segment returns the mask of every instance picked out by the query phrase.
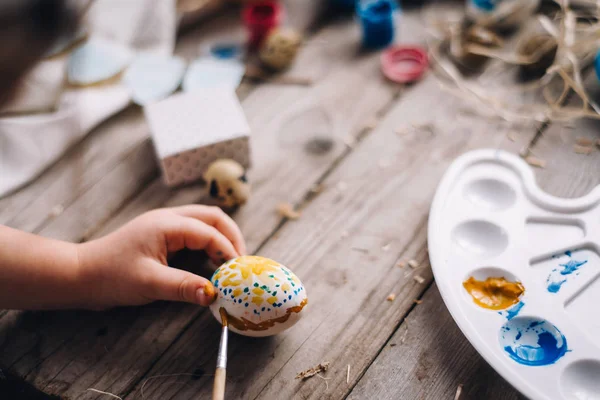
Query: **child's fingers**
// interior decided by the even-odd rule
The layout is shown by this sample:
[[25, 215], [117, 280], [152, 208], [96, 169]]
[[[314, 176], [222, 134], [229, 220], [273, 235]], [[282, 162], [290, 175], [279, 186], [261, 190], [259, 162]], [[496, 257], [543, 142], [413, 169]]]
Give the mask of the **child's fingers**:
[[175, 217], [166, 232], [167, 252], [174, 252], [186, 248], [193, 250], [205, 250], [216, 264], [220, 264], [228, 260], [240, 256], [231, 241], [217, 229], [196, 219], [185, 217]]
[[198, 205], [188, 205], [184, 206], [176, 207], [171, 210], [180, 215], [193, 218], [198, 219], [205, 223], [214, 227], [229, 239], [233, 244], [236, 249], [241, 255], [246, 254], [246, 246], [241, 232], [238, 226], [231, 217], [230, 217], [218, 207], [213, 207]]
[[198, 304], [205, 306], [211, 305], [215, 298], [215, 290], [211, 282], [204, 278], [189, 272], [166, 266], [154, 261], [150, 261], [149, 270], [144, 272], [148, 276], [144, 281], [145, 288], [143, 289], [146, 297], [156, 300], [178, 301]]

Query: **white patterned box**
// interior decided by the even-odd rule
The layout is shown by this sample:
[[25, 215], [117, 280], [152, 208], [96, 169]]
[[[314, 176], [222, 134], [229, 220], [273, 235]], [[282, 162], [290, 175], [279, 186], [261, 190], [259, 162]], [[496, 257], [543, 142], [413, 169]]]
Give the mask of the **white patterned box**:
[[222, 158], [234, 159], [247, 169], [250, 165], [250, 154], [249, 141], [250, 129], [236, 94], [229, 89], [203, 89], [202, 91], [191, 93], [181, 93], [145, 107], [145, 115], [149, 124], [155, 148], [166, 184], [172, 186], [188, 183], [201, 179], [204, 172], [213, 161]]

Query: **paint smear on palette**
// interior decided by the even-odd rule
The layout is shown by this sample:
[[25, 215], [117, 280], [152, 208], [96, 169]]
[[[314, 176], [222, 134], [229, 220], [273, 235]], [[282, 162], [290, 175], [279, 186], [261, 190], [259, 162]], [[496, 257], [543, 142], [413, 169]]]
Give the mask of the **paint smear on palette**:
[[577, 260], [573, 259], [571, 250], [564, 253], [570, 258], [568, 262], [563, 264], [559, 264], [559, 267], [552, 270], [547, 279], [546, 283], [548, 292], [553, 293], [558, 293], [560, 290], [563, 284], [567, 282], [569, 276], [574, 273], [578, 274], [579, 268], [584, 265], [589, 261], [585, 260]]
[[546, 320], [532, 317], [516, 317], [506, 322], [500, 330], [499, 340], [500, 344], [510, 358], [520, 364], [530, 366], [543, 366], [552, 364], [556, 362], [568, 352], [567, 341], [564, 336], [556, 326]]
[[505, 316], [508, 320], [510, 320], [517, 316], [520, 312], [524, 306], [526, 304], [522, 301], [519, 302], [519, 303], [507, 310], [498, 312], [498, 314]]
[[463, 287], [471, 296], [475, 304], [483, 308], [495, 310], [503, 310], [511, 307], [519, 302], [519, 298], [523, 294], [525, 289], [520, 282], [513, 282], [509, 281], [503, 277], [489, 277], [482, 281], [471, 277], [463, 283]]

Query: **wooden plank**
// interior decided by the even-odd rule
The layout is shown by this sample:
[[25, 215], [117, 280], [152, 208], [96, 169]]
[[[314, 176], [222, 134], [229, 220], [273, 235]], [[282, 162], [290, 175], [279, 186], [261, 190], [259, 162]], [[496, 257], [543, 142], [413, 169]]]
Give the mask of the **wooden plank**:
[[[600, 183], [600, 155], [598, 141], [600, 137], [600, 120], [583, 119], [566, 123], [556, 123], [551, 125], [541, 136], [531, 151], [535, 156], [546, 161], [546, 167], [542, 169], [536, 169], [536, 179], [541, 188], [552, 195], [571, 198], [578, 197], [585, 195]], [[595, 73], [591, 71], [585, 81], [586, 86], [592, 99], [600, 99], [600, 91]], [[591, 145], [592, 150], [591, 154], [579, 154], [574, 150], [578, 138], [586, 138], [595, 143]], [[576, 99], [571, 102], [572, 106]]]
[[[22, 189], [0, 200], [0, 223], [22, 230], [37, 232], [47, 225], [56, 224], [56, 210], [64, 209], [66, 212], [78, 198], [88, 193], [100, 181], [107, 182], [107, 176], [118, 174], [124, 181], [109, 185], [112, 196], [120, 200], [119, 205], [126, 199], [138, 191], [143, 184], [157, 174], [156, 166], [150, 160], [154, 160], [154, 154], [149, 142], [149, 133], [142, 111], [138, 106], [132, 106], [102, 124], [66, 153], [61, 159], [38, 178]], [[186, 59], [192, 59], [200, 55], [200, 45], [223, 36], [224, 29], [230, 36], [243, 35], [242, 29], [239, 25], [239, 16], [237, 12], [230, 12], [216, 18], [196, 29], [190, 31], [179, 40], [175, 52]], [[146, 155], [146, 159], [135, 158], [134, 154], [141, 151]], [[80, 229], [87, 230], [88, 225], [80, 225]], [[52, 234], [55, 230], [49, 229], [48, 234]], [[95, 210], [83, 210], [87, 213]], [[100, 212], [101, 217], [106, 213]], [[116, 169], [120, 163], [120, 170]]]
[[[261, 198], [262, 206], [275, 208], [279, 201], [291, 201], [304, 195], [302, 181], [314, 181], [345, 149], [344, 141], [348, 135], [358, 130], [352, 128], [377, 112], [392, 96], [393, 88], [382, 81], [373, 81], [371, 85], [367, 85], [370, 74], [378, 74], [378, 58], [374, 56], [356, 59], [356, 42], [352, 39], [353, 26], [345, 25], [345, 30], [336, 29], [327, 34], [326, 40], [317, 41], [305, 48], [290, 74], [300, 74], [317, 79], [328, 78], [313, 88], [290, 86], [265, 85], [250, 95], [243, 105], [254, 133], [252, 143], [255, 164], [250, 177], [254, 182], [255, 198]], [[143, 153], [150, 159], [154, 158], [153, 152], [141, 150], [140, 158], [125, 159], [120, 167], [110, 171], [80, 197], [66, 208], [63, 214], [44, 225], [38, 232], [43, 235], [73, 241], [80, 240], [100, 224], [140, 187], [130, 183], [148, 181], [150, 168], [143, 160]], [[307, 146], [313, 143], [306, 140], [306, 124], [310, 120], [317, 132], [308, 132], [310, 136], [325, 133], [325, 145], [333, 147], [322, 154], [314, 154], [307, 159], [305, 151], [297, 152], [298, 146]], [[249, 238], [251, 244], [254, 236], [262, 237], [279, 218], [275, 213], [270, 213], [266, 220], [256, 221], [257, 214], [246, 212], [251, 207], [245, 207], [238, 217], [243, 221], [247, 219], [264, 229], [254, 230]], [[101, 205], [97, 199], [106, 195], [109, 189], [114, 200]], [[269, 193], [262, 192], [267, 176], [269, 181], [278, 180], [279, 186], [267, 186]], [[338, 90], [342, 82], [353, 82], [354, 86]], [[357, 61], [351, 70], [339, 68], [353, 61]], [[335, 47], [322, 46], [324, 42], [338, 43]], [[290, 150], [298, 155], [294, 160], [290, 160]], [[296, 116], [298, 120], [291, 127], [289, 121]], [[273, 144], [278, 145], [277, 151], [273, 152]], [[360, 85], [366, 88], [363, 94]], [[265, 107], [266, 102], [273, 106]], [[275, 187], [279, 193], [273, 193]]]
[[[510, 399], [523, 397], [498, 376], [468, 342], [451, 318], [435, 286], [424, 296], [423, 303], [409, 315], [355, 388], [349, 398], [365, 398], [366, 394], [380, 399], [412, 398], [452, 398], [459, 384], [463, 384], [463, 398]], [[589, 155], [578, 154], [573, 150], [578, 138], [587, 138], [594, 142], [600, 138], [598, 129], [600, 122], [588, 119], [564, 123], [554, 123], [549, 126], [531, 148], [534, 155], [546, 161], [546, 168], [535, 168], [536, 179], [541, 188], [556, 196], [572, 198], [584, 195], [600, 184], [600, 155], [596, 149]], [[598, 98], [594, 83], [597, 78], [591, 73], [586, 82], [592, 98]], [[405, 345], [397, 344], [405, 338]], [[397, 347], [389, 347], [393, 342]]]
[[[9, 328], [11, 334], [4, 344], [0, 364], [50, 393], [68, 397], [96, 397], [94, 393], [83, 393], [90, 386], [119, 393], [126, 393], [169, 345], [164, 339], [152, 347], [144, 340], [134, 341], [128, 338], [128, 325], [110, 321], [110, 317], [102, 313], [97, 321], [89, 316], [81, 326], [77, 321], [54, 324], [44, 319], [35, 329], [37, 333], [24, 345], [15, 345], [23, 326]], [[326, 58], [298, 60], [312, 73], [326, 75], [314, 88], [285, 87], [273, 85], [262, 86], [256, 95], [252, 95], [243, 103], [248, 115], [252, 116], [253, 126], [264, 138], [257, 134], [254, 143], [262, 143], [271, 148], [279, 144], [279, 127], [271, 125], [280, 113], [300, 100], [312, 100], [316, 96], [326, 97], [334, 88], [338, 90], [330, 100], [338, 103], [333, 116], [353, 115], [341, 125], [344, 133], [355, 134], [362, 130], [361, 120], [373, 115], [390, 101], [395, 90], [380, 80], [372, 81], [366, 71], [377, 71], [378, 59], [376, 54], [365, 58], [343, 71], [331, 67], [355, 57], [355, 48], [341, 46], [339, 51], [329, 51]], [[264, 207], [267, 196], [288, 187], [300, 200], [318, 176], [326, 171], [345, 150], [340, 137], [332, 149], [324, 154], [307, 154], [303, 145], [294, 145], [269, 158], [270, 154], [259, 154], [256, 160], [264, 160], [269, 164], [262, 167], [263, 181], [254, 179], [255, 191], [263, 191], [263, 200], [256, 194], [249, 206], [262, 213], [264, 220], [254, 220], [254, 229], [263, 232], [263, 238], [256, 237], [256, 243], [263, 241], [280, 222], [280, 217], [274, 214], [275, 199], [270, 199], [274, 208]], [[196, 308], [173, 305], [164, 312], [173, 316], [157, 315], [155, 319], [147, 318], [150, 312], [140, 308], [141, 319], [135, 311], [115, 311], [116, 319], [141, 321], [137, 332], [147, 332], [146, 336], [152, 338], [167, 334], [173, 340], [200, 311]], [[187, 202], [204, 192], [192, 187], [177, 191], [177, 198], [168, 198], [172, 194], [156, 180], [139, 198], [146, 201], [148, 193], [161, 194], [168, 205], [182, 198]], [[95, 334], [104, 327], [109, 327], [116, 340], [108, 349], [118, 347], [121, 351], [107, 353], [97, 342]], [[318, 37], [335, 39], [348, 37], [347, 32], [351, 28], [344, 22], [323, 31]], [[68, 208], [57, 220], [64, 220], [64, 226], [74, 229], [78, 236], [83, 231], [71, 221], [73, 217]], [[269, 180], [269, 168], [285, 164], [285, 157], [304, 168], [282, 168]], [[312, 47], [308, 46], [303, 54], [309, 55], [323, 54], [323, 48], [319, 38]], [[93, 197], [87, 193], [74, 204], [83, 204], [81, 199], [93, 202], [108, 195], [99, 190]], [[296, 124], [295, 128], [285, 130], [303, 141], [307, 139], [302, 136], [306, 126]], [[82, 206], [80, 220], [83, 226], [88, 223]], [[266, 98], [273, 102], [273, 107], [264, 107]], [[342, 85], [352, 78], [357, 86]], [[142, 209], [134, 207], [125, 209], [136, 212]], [[77, 316], [67, 315], [66, 320]], [[45, 229], [56, 225], [48, 224]], [[31, 351], [36, 348], [44, 351]], [[79, 350], [75, 353], [72, 346]]]
[[460, 399], [483, 399], [496, 400], [525, 399], [489, 366], [470, 344], [456, 325], [446, 308], [435, 283], [422, 298], [422, 304], [417, 305], [390, 339], [348, 397], [349, 400], [354, 399], [453, 399], [459, 385], [463, 385]]
[[[301, 278], [307, 289], [310, 310], [294, 329], [274, 338], [260, 341], [234, 337], [230, 340], [230, 371], [227, 396], [233, 398], [343, 398], [394, 331], [431, 279], [430, 269], [424, 267], [417, 271], [395, 267], [399, 259], [415, 258], [422, 261], [425, 255], [425, 224], [431, 197], [444, 170], [454, 158], [467, 150], [482, 147], [503, 147], [517, 152], [519, 146], [505, 138], [509, 127], [497, 127], [482, 119], [455, 119], [461, 105], [453, 98], [439, 95], [437, 83], [429, 76], [418, 88], [405, 94], [379, 125], [324, 181], [325, 190], [307, 204], [301, 218], [286, 225], [260, 250], [260, 254], [276, 259], [291, 267]], [[203, 313], [167, 351], [146, 376], [192, 372], [196, 369], [209, 372], [214, 367], [218, 337], [218, 328], [208, 313]], [[188, 398], [208, 396], [211, 377], [180, 378], [176, 382], [153, 379], [144, 386], [144, 398]], [[294, 379], [296, 373], [323, 361], [331, 361], [332, 368], [322, 376], [329, 378], [326, 383], [317, 377], [300, 383]], [[141, 398], [141, 383], [127, 398]], [[428, 125], [433, 127], [433, 134], [424, 129], [413, 129], [411, 125]], [[354, 373], [346, 384], [346, 367], [352, 365]], [[419, 284], [412, 277], [420, 273], [426, 284]], [[202, 354], [189, 352], [203, 342]], [[390, 293], [398, 294], [392, 304], [385, 300]]]
[[[93, 381], [95, 388], [102, 390], [107, 390], [122, 394], [130, 391], [130, 385], [138, 378], [133, 378], [129, 375], [122, 372], [124, 371], [131, 372], [132, 366], [133, 364], [135, 367], [133, 373], [135, 375], [146, 366], [151, 366], [152, 364], [160, 354], [160, 352], [168, 347], [168, 341], [164, 340], [158, 349], [150, 349], [147, 353], [139, 352], [140, 348], [145, 349], [148, 347], [146, 342], [142, 341], [138, 342], [127, 342], [129, 351], [125, 355], [124, 353], [114, 354], [112, 357], [125, 360], [123, 365], [119, 365], [118, 367], [111, 370], [112, 376], [105, 376], [104, 373], [106, 369], [92, 370], [93, 366], [88, 362], [88, 357], [97, 357], [92, 359], [98, 359], [102, 360], [103, 356], [97, 353], [89, 354], [85, 352], [86, 346], [81, 344], [78, 348], [83, 349], [82, 353], [76, 355], [76, 360], [68, 360], [65, 364], [64, 356], [61, 362], [51, 356], [60, 350], [47, 350], [43, 353], [50, 356], [45, 360], [39, 360], [30, 362], [28, 366], [21, 369], [20, 371], [27, 371], [28, 375], [35, 376], [36, 379], [35, 384], [38, 386], [43, 386], [46, 382], [49, 391], [64, 394], [66, 393], [70, 396], [79, 396], [87, 387], [83, 385]], [[417, 123], [431, 121], [432, 115], [429, 115], [424, 121], [414, 120], [414, 116], [419, 114], [419, 112], [423, 107], [428, 106], [429, 100], [427, 97], [431, 95], [434, 91], [432, 91], [432, 87], [431, 80], [429, 80], [429, 85], [427, 91], [427, 96], [425, 97], [420, 97], [420, 105], [417, 109], [408, 107], [409, 112], [400, 116], [404, 119], [402, 120], [396, 120], [394, 124], [401, 127], [405, 125], [406, 120]], [[31, 347], [43, 347], [48, 342], [54, 341], [61, 344], [63, 346], [68, 346], [69, 340], [65, 339], [64, 332], [62, 332], [58, 329], [50, 334], [51, 338], [44, 337], [45, 332], [40, 334], [36, 342]], [[361, 75], [371, 76], [377, 72], [376, 54], [362, 60], [362, 64], [359, 64], [361, 73]], [[139, 330], [146, 332], [146, 330], [151, 331], [147, 333], [153, 336], [157, 334], [156, 330], [166, 330], [164, 325], [158, 325], [159, 321], [161, 324], [165, 319], [169, 319], [165, 315], [156, 320], [152, 321], [145, 320], [145, 328]], [[351, 35], [345, 34], [342, 41], [343, 54], [351, 54], [352, 58], [351, 59], [356, 57], [355, 45]], [[403, 168], [409, 169], [411, 170], [412, 184], [417, 184], [419, 180], [415, 180], [416, 171], [411, 168], [411, 163], [414, 163], [419, 154], [417, 153], [412, 155], [409, 154], [403, 162]], [[81, 337], [76, 335], [75, 340], [82, 343], [91, 343], [91, 341], [86, 341], [89, 334], [93, 331], [92, 327], [95, 322], [91, 318], [85, 326], [89, 328], [89, 332], [82, 332]], [[451, 157], [459, 151], [462, 151], [461, 143], [453, 143], [456, 148], [444, 148], [441, 154], [444, 161], [447, 157]], [[167, 320], [168, 330], [172, 332], [184, 331], [187, 326], [187, 322], [177, 322], [170, 326]], [[316, 67], [313, 71], [331, 73], [333, 72], [327, 70], [332, 64], [329, 60], [325, 59], [322, 64], [318, 63]], [[370, 148], [371, 153], [370, 158], [365, 159], [365, 155], [363, 151], [361, 161], [363, 164], [361, 170], [368, 166], [373, 160], [373, 154], [377, 154], [377, 149]], [[361, 218], [368, 218], [369, 216], [365, 215], [365, 209], [362, 209], [363, 206], [359, 203], [350, 204], [349, 206], [362, 210]], [[264, 182], [254, 180], [256, 186], [263, 187], [268, 187], [267, 183], [271, 185], [270, 181], [265, 180], [271, 177], [267, 176], [266, 177]], [[470, 130], [463, 130], [455, 137], [465, 139], [472, 133]], [[375, 221], [385, 217], [385, 215], [381, 215], [372, 209], [368, 211], [377, 214], [375, 215], [370, 215], [371, 219]], [[408, 136], [413, 137], [414, 141], [418, 133], [423, 133], [424, 132], [417, 129], [407, 129], [410, 131]], [[265, 125], [273, 119], [272, 114], [265, 113], [263, 116]], [[422, 193], [416, 196], [421, 208], [428, 202], [421, 197]], [[307, 179], [306, 184], [302, 190], [298, 190], [303, 194], [298, 198], [302, 198], [306, 194], [310, 180]], [[321, 53], [327, 55], [337, 55], [337, 52], [332, 52], [330, 48], [325, 48], [325, 50], [321, 50]], [[188, 311], [184, 310], [178, 310], [174, 313], [188, 313], [186, 317], [190, 317], [192, 321], [193, 319], [198, 314], [190, 316]], [[352, 115], [352, 112], [356, 106], [356, 104], [348, 110], [341, 108], [342, 112]], [[114, 336], [118, 338], [123, 331], [119, 329], [126, 329], [125, 327], [120, 328], [117, 323], [117, 331]], [[410, 153], [407, 149], [410, 148], [411, 141], [409, 141], [400, 148]], [[348, 219], [347, 223], [354, 222], [356, 220], [346, 214], [342, 214], [344, 218]], [[254, 206], [256, 210], [265, 209], [264, 205], [259, 202]], [[419, 148], [421, 153], [427, 153], [430, 149], [421, 145]], [[444, 118], [447, 120], [454, 117], [456, 113], [456, 109], [454, 109], [449, 117], [447, 114]], [[51, 385], [55, 382], [63, 382], [62, 386], [58, 388], [55, 388]], [[80, 382], [76, 382], [84, 373], [90, 373]], [[262, 226], [262, 221], [257, 219], [255, 223], [259, 228]], [[18, 360], [20, 354], [13, 354], [10, 358]], [[352, 97], [360, 104], [361, 99], [359, 95]], [[347, 83], [348, 75], [346, 75], [344, 80], [339, 78], [341, 83]], [[203, 362], [199, 365], [203, 365], [207, 363], [212, 365], [215, 360]], [[480, 129], [484, 124], [480, 122], [478, 126], [476, 123], [475, 129]], [[300, 145], [296, 150], [303, 154], [304, 150]], [[297, 249], [299, 247], [290, 246], [289, 242], [292, 239], [288, 239], [287, 247]], [[206, 330], [206, 324], [200, 324], [200, 330]], [[423, 169], [425, 160], [421, 158], [420, 168]], [[12, 347], [9, 342], [5, 347], [8, 352]], [[326, 173], [329, 167], [327, 165], [323, 167], [323, 173]], [[210, 318], [206, 314], [202, 314], [200, 319]], [[262, 103], [258, 101], [256, 103], [256, 107], [262, 107]], [[271, 187], [271, 191], [264, 189], [267, 194], [276, 190]], [[366, 208], [369, 208], [377, 205], [371, 202]], [[46, 327], [42, 326], [38, 326], [37, 328], [40, 332]], [[258, 237], [254, 239], [257, 243], [263, 242]], [[273, 220], [277, 225], [279, 222], [279, 218], [274, 218]], [[415, 230], [416, 223], [413, 220], [412, 225], [413, 230]], [[401, 152], [397, 145], [392, 148], [400, 152]], [[359, 80], [352, 83], [359, 85], [362, 81]], [[440, 171], [436, 169], [433, 173], [435, 175], [440, 173]], [[278, 180], [275, 180], [273, 185], [282, 183]], [[357, 240], [361, 242], [365, 239], [359, 236]], [[440, 155], [439, 150], [432, 152], [436, 155]], [[389, 134], [391, 134], [395, 127], [392, 130], [389, 126], [386, 128], [390, 130]], [[358, 182], [354, 182], [354, 187], [353, 192], [357, 191], [355, 184]], [[192, 348], [197, 349], [198, 346], [196, 342]], [[428, 178], [427, 182], [430, 186], [427, 187], [433, 186]], [[364, 92], [365, 87], [357, 86]], [[403, 171], [402, 166], [397, 166], [401, 172]], [[381, 200], [381, 196], [377, 196], [376, 200], [373, 201]], [[335, 280], [335, 272], [330, 280]], [[13, 368], [14, 370], [19, 371], [19, 366]], [[410, 231], [411, 225], [407, 226], [407, 231]], [[328, 82], [323, 83], [324, 87], [327, 87]], [[361, 193], [364, 197], [369, 192]], [[56, 367], [61, 365], [65, 368], [60, 367], [57, 371]], [[382, 82], [376, 83], [385, 87]], [[502, 131], [497, 133], [501, 138]], [[396, 174], [399, 171], [395, 168], [393, 168]], [[386, 137], [386, 141], [390, 141], [390, 137]], [[411, 196], [410, 194], [406, 197], [410, 200]], [[190, 192], [186, 191], [186, 195], [190, 195]], [[298, 239], [296, 233], [294, 241]], [[68, 354], [72, 357], [73, 353], [69, 352]], [[77, 368], [72, 368], [73, 364], [77, 366]], [[341, 85], [342, 88], [350, 85]], [[370, 190], [379, 189], [371, 187]], [[447, 131], [445, 136], [450, 136]], [[366, 179], [371, 180], [371, 175]], [[334, 193], [334, 198], [339, 195]], [[485, 143], [491, 143], [488, 139]], [[355, 169], [354, 170], [355, 173], [360, 172]], [[372, 237], [369, 234], [364, 237]], [[203, 354], [210, 356], [208, 352]], [[334, 72], [340, 74], [339, 70]], [[446, 100], [446, 102], [452, 102], [454, 101]], [[252, 390], [255, 390], [259, 387], [257, 386]], [[95, 396], [89, 393], [86, 395]], [[381, 180], [377, 182], [381, 185]], [[343, 249], [346, 253], [347, 253], [347, 249]], [[394, 250], [398, 253], [398, 248]], [[131, 351], [133, 347], [136, 351]], [[31, 370], [31, 366], [33, 366], [34, 370]], [[264, 90], [270, 90], [268, 87]], [[395, 136], [392, 136], [391, 142]], [[345, 154], [345, 151], [339, 155]], [[373, 246], [382, 246], [381, 244]], [[174, 361], [177, 363], [180, 361], [176, 360]], [[435, 113], [435, 109], [431, 111]], [[402, 141], [406, 141], [405, 137]], [[307, 157], [303, 157], [304, 161]], [[335, 162], [337, 158], [332, 160]], [[444, 164], [443, 160], [440, 164]], [[439, 164], [436, 168], [440, 168]], [[157, 322], [156, 326], [153, 322]], [[129, 354], [133, 354], [133, 356], [129, 356]], [[294, 96], [289, 96], [293, 99]], [[387, 146], [383, 145], [384, 149]], [[142, 374], [137, 375], [142, 377]], [[287, 90], [291, 88], [284, 88]], [[373, 174], [371, 170], [370, 175]], [[57, 375], [54, 374], [58, 371]], [[415, 100], [413, 95], [413, 101]], [[397, 175], [403, 175], [401, 173]], [[342, 187], [338, 187], [339, 190]], [[177, 307], [175, 304], [173, 307]], [[70, 385], [67, 389], [67, 385]], [[445, 154], [447, 151], [448, 155]], [[351, 100], [343, 99], [349, 101]], [[329, 211], [331, 214], [331, 209]], [[339, 234], [342, 235], [343, 232]], [[400, 318], [400, 316], [395, 317]], [[139, 371], [135, 369], [136, 367]]]

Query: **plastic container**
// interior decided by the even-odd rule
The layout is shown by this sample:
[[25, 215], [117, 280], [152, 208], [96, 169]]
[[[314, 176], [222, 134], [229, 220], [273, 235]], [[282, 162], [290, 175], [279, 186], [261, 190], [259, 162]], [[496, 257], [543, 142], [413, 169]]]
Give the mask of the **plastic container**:
[[243, 20], [249, 35], [249, 46], [253, 49], [258, 48], [269, 31], [274, 28], [279, 26], [282, 22], [284, 14], [284, 11], [281, 5], [276, 1], [264, 1], [262, 2], [252, 3], [245, 7], [243, 11]]
[[362, 30], [362, 42], [364, 46], [369, 49], [378, 49], [387, 47], [394, 41], [395, 33], [395, 12], [398, 4], [391, 0], [363, 0], [357, 2], [356, 6], [357, 14], [361, 24]]
[[[435, 279], [445, 304], [465, 336], [489, 364], [527, 398], [545, 400], [597, 399], [600, 393], [600, 320], [598, 310], [600, 300], [600, 186], [581, 198], [558, 198], [545, 193], [538, 187], [531, 167], [518, 156], [494, 148], [470, 152], [460, 157], [450, 166], [438, 187], [431, 208], [428, 233], [429, 254]], [[521, 284], [524, 289], [517, 302], [501, 310], [488, 308], [477, 303], [463, 284], [472, 278], [483, 283], [489, 278], [501, 278]]]

